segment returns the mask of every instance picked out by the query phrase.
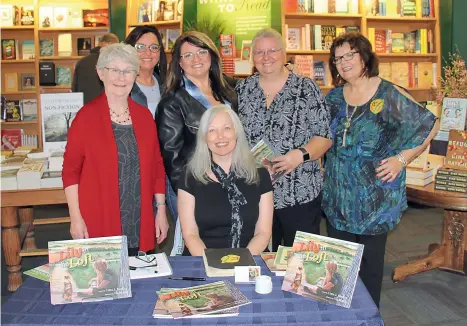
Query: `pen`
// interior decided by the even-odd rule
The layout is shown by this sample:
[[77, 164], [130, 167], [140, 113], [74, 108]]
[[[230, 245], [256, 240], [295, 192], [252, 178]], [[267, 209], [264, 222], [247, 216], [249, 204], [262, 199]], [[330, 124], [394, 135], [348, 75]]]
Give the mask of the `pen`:
[[197, 277], [168, 277], [169, 279], [174, 280], [182, 280], [199, 281], [203, 281], [207, 280], [205, 278]]

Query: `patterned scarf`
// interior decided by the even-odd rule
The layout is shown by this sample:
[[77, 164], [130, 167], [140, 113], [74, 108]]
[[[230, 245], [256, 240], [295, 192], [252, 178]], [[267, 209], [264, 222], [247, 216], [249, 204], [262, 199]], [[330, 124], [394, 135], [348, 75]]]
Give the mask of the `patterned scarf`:
[[[207, 98], [196, 85], [187, 78], [184, 75], [183, 78], [182, 85], [189, 94], [191, 96], [200, 103], [207, 109], [211, 108], [214, 104], [211, 104]], [[223, 103], [231, 107], [231, 103], [227, 101]]]
[[221, 167], [211, 160], [212, 170], [214, 174], [219, 181], [223, 189], [227, 192], [229, 201], [232, 207], [232, 211], [231, 218], [232, 224], [230, 232], [231, 237], [232, 241], [231, 248], [240, 248], [240, 239], [242, 231], [243, 222], [240, 217], [239, 211], [241, 205], [245, 205], [247, 202], [244, 196], [240, 191], [237, 186], [235, 182], [236, 178], [233, 172], [231, 170], [228, 175]]

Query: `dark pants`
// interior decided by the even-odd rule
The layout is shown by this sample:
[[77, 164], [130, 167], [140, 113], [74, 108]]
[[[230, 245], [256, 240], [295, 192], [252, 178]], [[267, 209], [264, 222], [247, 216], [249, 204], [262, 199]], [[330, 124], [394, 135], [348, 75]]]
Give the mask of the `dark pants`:
[[362, 244], [364, 245], [364, 250], [360, 268], [359, 275], [378, 308], [379, 308], [383, 275], [385, 250], [388, 233], [373, 235], [360, 235], [338, 230], [333, 227], [329, 222], [327, 222], [328, 236], [330, 237]]
[[282, 245], [292, 247], [296, 231], [301, 231], [316, 234], [320, 234], [321, 208], [321, 194], [312, 201], [308, 203], [280, 209], [275, 209], [273, 218], [272, 241], [272, 248], [273, 252], [276, 252], [279, 245]]

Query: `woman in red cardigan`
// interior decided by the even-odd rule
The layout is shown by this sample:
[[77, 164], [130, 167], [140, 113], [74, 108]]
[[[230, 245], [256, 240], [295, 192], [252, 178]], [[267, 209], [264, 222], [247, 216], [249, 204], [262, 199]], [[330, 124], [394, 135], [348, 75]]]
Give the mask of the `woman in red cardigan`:
[[[69, 131], [64, 160], [62, 177], [71, 218], [70, 234], [75, 239], [122, 235], [127, 235], [129, 253], [134, 255], [138, 250], [149, 251], [155, 248], [155, 237], [160, 244], [167, 236], [168, 226], [165, 208], [165, 172], [159, 146], [155, 122], [150, 112], [144, 107], [131, 100], [129, 95], [140, 67], [139, 58], [134, 48], [129, 45], [113, 44], [102, 49], [96, 66], [97, 72], [104, 85], [105, 92], [81, 108], [74, 119]], [[155, 196], [157, 213], [154, 219], [153, 200]]]

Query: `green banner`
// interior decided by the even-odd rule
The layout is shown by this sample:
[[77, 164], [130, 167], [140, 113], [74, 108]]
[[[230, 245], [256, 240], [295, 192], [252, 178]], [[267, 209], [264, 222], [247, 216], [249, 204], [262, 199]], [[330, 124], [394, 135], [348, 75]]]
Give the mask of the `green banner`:
[[[184, 30], [197, 30], [207, 34], [217, 43], [220, 34], [231, 34], [235, 36], [237, 49], [241, 50], [243, 40], [251, 40], [257, 31], [270, 27], [280, 30], [280, 8], [281, 4], [279, 0], [196, 0], [196, 7], [192, 1], [185, 1], [185, 13]], [[193, 14], [194, 8], [196, 8], [196, 19]], [[192, 11], [188, 19], [186, 12]]]

